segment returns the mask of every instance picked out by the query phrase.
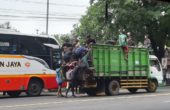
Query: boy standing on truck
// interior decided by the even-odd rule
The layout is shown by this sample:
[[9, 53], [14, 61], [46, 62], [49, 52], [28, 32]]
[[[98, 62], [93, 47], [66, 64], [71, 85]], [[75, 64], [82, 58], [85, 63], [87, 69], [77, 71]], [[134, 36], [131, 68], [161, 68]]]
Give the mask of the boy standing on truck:
[[119, 32], [120, 32], [118, 41], [120, 46], [122, 47], [124, 54], [124, 58], [127, 62], [128, 58], [128, 49], [127, 40], [127, 36], [125, 34], [125, 30], [123, 29], [124, 30], [119, 30]]
[[145, 34], [144, 39], [144, 43], [143, 43], [145, 48], [149, 48], [147, 49], [151, 48], [151, 42], [147, 34], [146, 36]]

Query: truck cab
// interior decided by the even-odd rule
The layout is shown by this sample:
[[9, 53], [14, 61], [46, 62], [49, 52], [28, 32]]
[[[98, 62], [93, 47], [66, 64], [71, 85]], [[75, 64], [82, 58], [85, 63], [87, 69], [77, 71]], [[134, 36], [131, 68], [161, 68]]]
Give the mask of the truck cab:
[[162, 67], [158, 59], [155, 55], [149, 55], [150, 61], [150, 68], [151, 74], [150, 75], [152, 79], [156, 79], [158, 83], [158, 85], [164, 84], [163, 83], [163, 72]]

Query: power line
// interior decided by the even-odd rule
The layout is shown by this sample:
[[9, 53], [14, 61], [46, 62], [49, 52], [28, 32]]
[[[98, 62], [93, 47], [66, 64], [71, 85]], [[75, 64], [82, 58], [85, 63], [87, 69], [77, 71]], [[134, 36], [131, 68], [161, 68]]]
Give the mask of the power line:
[[[84, 5], [72, 5], [72, 4], [58, 4], [58, 3], [49, 3], [49, 5], [54, 5], [55, 6], [73, 7], [75, 8], [78, 7], [78, 8], [84, 8], [85, 7], [88, 7]], [[40, 1], [29, 1], [29, 0], [8, 0], [9, 1], [23, 2], [23, 3], [34, 3], [34, 4], [43, 4], [43, 5], [46, 5], [46, 2], [40, 2]], [[3, 0], [4, 1], [4, 0]], [[6, 0], [5, 1], [6, 1]]]
[[[28, 20], [19, 18], [15, 19], [16, 18], [10, 19], [11, 18], [4, 19], [0, 18], [0, 21], [32, 21], [30, 22], [35, 21], [44, 21], [42, 22], [46, 21], [42, 19], [26, 19]], [[67, 20], [72, 21], [78, 21], [74, 19], [63, 19], [57, 18], [55, 19], [49, 19], [49, 21], [69, 21]]]
[[[36, 19], [44, 19], [47, 17], [43, 16], [26, 16], [12, 15], [7, 15], [3, 14], [5, 15], [0, 15], [0, 17], [1, 17], [5, 18], [3, 17], [8, 18], [23, 18]], [[49, 19], [64, 19], [67, 20], [65, 19], [72, 20], [78, 20], [81, 18], [71, 17], [65, 17], [61, 16], [58, 16], [54, 17], [49, 17]]]
[[[45, 17], [46, 13], [41, 11], [32, 11], [24, 10], [10, 9], [6, 9], [0, 8], [0, 12], [1, 10], [4, 12], [1, 12], [0, 18], [7, 18], [11, 20], [12, 20], [14, 17], [16, 21], [16, 17], [18, 19], [24, 18], [31, 19], [45, 19]], [[58, 19], [71, 20], [79, 20], [81, 15], [82, 14], [70, 14], [55, 12], [51, 13], [49, 13], [50, 19], [49, 17], [50, 21], [52, 19], [56, 19], [60, 20]], [[16, 1], [16, 2], [18, 1], [28, 3], [26, 2], [33, 3], [42, 4], [46, 4], [47, 3], [38, 1], [34, 2], [36, 1], [22, 0], [7, 0], [10, 1]], [[67, 4], [65, 5], [64, 3], [64, 6], [79, 6], [77, 5], [73, 5]], [[22, 15], [17, 15], [21, 13], [22, 13]], [[1, 13], [5, 12], [5, 14], [3, 14]], [[53, 4], [57, 4], [55, 3], [50, 3]], [[56, 5], [60, 5], [62, 4], [58, 4]], [[10, 12], [12, 14], [9, 14]], [[78, 5], [81, 6], [83, 5]], [[32, 15], [37, 15], [35, 16]], [[7, 12], [8, 14], [6, 14]], [[24, 15], [26, 16], [23, 16]]]
[[[15, 9], [8, 9], [0, 8], [0, 21], [19, 21], [17, 22], [24, 21], [36, 21], [45, 22], [46, 18], [46, 12], [40, 11], [34, 11]], [[70, 13], [68, 10], [69, 14], [58, 12], [50, 11], [49, 16], [49, 21], [72, 21], [77, 22], [80, 18], [81, 14], [70, 14]], [[37, 6], [45, 5], [43, 6], [47, 5], [47, 3], [42, 1], [43, 2], [39, 1], [21, 0], [0, 0], [1, 1], [5, 1], [6, 3], [16, 2], [14, 3], [18, 2], [19, 3], [15, 5], [17, 5], [22, 3], [23, 5], [27, 4], [28, 5], [33, 5], [39, 7]], [[54, 8], [54, 6], [61, 7], [61, 8], [64, 7], [64, 8], [69, 7], [75, 8], [75, 9], [87, 7], [84, 5], [67, 4], [53, 3], [49, 3], [50, 6]], [[13, 8], [8, 6], [7, 8]], [[45, 1], [47, 0], [43, 0]], [[36, 4], [38, 5], [35, 5]]]
[[[45, 16], [47, 14], [45, 12], [39, 11], [32, 11], [24, 10], [10, 9], [6, 9], [0, 8], [0, 12], [1, 11], [8, 13], [12, 13], [12, 14], [16, 13], [29, 14], [43, 15]], [[80, 16], [82, 15], [78, 13], [74, 14], [70, 14], [55, 12], [51, 13], [48, 14], [51, 16]]]

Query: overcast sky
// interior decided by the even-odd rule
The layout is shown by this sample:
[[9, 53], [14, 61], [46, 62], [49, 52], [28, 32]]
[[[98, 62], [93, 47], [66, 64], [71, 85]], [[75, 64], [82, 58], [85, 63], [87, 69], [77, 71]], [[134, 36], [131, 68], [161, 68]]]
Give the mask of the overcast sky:
[[[47, 0], [0, 0], [0, 24], [4, 23], [5, 22], [10, 21], [11, 25], [20, 31], [24, 33], [35, 34], [37, 29], [39, 30], [39, 33], [47, 31], [46, 30], [46, 9], [47, 5], [46, 4]], [[84, 15], [89, 5], [89, 0], [49, 0], [50, 2], [50, 7], [49, 14], [50, 12], [49, 19], [49, 34], [63, 34], [70, 33], [70, 32], [73, 28], [73, 24], [78, 23], [81, 16]]]

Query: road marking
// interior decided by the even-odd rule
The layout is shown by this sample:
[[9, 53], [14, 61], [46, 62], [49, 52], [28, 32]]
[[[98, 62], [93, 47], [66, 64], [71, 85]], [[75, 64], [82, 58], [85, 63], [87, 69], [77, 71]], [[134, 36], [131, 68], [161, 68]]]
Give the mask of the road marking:
[[[122, 96], [118, 97], [118, 96], [116, 97], [112, 96], [114, 97], [109, 97], [101, 98], [99, 97], [87, 99], [81, 99], [83, 100], [78, 99], [77, 101], [76, 97], [73, 101], [73, 99], [67, 99], [63, 101], [44, 102], [40, 103], [27, 104], [11, 105], [0, 106], [0, 108], [12, 108], [23, 107], [27, 107], [32, 106], [30, 107], [35, 106], [45, 105], [56, 104], [63, 104], [70, 103], [81, 102], [79, 103], [83, 102], [96, 101], [114, 100], [121, 99], [126, 99], [141, 98], [153, 97], [162, 96], [169, 96], [170, 94], [170, 93], [165, 93], [161, 94], [157, 93], [159, 94], [147, 94], [139, 96]], [[165, 101], [165, 103], [170, 103], [170, 101]]]

